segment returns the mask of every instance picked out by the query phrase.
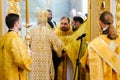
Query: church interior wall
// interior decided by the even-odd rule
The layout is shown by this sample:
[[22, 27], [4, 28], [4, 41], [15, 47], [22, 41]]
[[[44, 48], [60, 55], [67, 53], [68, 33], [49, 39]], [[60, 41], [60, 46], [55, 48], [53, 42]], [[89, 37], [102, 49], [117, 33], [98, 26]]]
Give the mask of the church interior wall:
[[[111, 0], [92, 0], [90, 2], [90, 16], [89, 14], [90, 18], [90, 28], [91, 30], [89, 31], [93, 32], [91, 34], [91, 40], [100, 35], [101, 34], [101, 30], [99, 24], [99, 18], [100, 14], [104, 11], [110, 11], [110, 4]], [[102, 11], [101, 8], [101, 2], [104, 1], [105, 5], [105, 7]]]
[[[115, 5], [116, 7], [116, 1], [118, 0], [90, 0], [90, 6], [89, 4], [90, 14], [90, 28], [91, 32], [94, 32], [92, 33], [91, 34], [91, 40], [97, 36], [100, 35], [99, 21], [99, 17], [100, 13], [102, 13], [104, 11], [111, 11], [113, 13], [115, 22], [114, 25], [116, 25], [116, 10]], [[44, 9], [51, 9], [53, 12], [53, 17], [56, 22], [59, 23], [59, 21], [62, 16], [66, 16], [70, 17], [70, 10], [74, 8], [78, 11], [80, 11], [84, 13], [88, 12], [83, 10], [85, 10], [85, 6], [84, 8], [83, 4], [87, 3], [81, 0], [75, 0], [77, 1], [71, 0], [50, 0], [49, 5]], [[32, 26], [36, 25], [37, 21], [36, 20], [36, 12], [39, 8], [43, 8], [44, 4], [41, 4], [45, 2], [42, 0], [38, 0], [32, 1], [34, 0], [29, 0], [29, 12], [30, 20], [30, 24], [34, 25]], [[5, 22], [5, 16], [6, 16], [8, 12], [9, 6], [8, 0], [0, 0], [0, 19], [1, 17], [0, 23], [1, 21], [0, 26], [1, 26], [0, 29], [0, 34], [4, 34], [7, 30], [7, 28]], [[25, 24], [25, 2], [24, 0], [20, 0], [21, 14], [21, 16], [22, 26], [26, 25]], [[101, 1], [105, 1], [105, 9], [103, 10], [100, 9], [101, 3]], [[23, 35], [25, 35], [25, 28], [23, 28], [23, 32], [22, 30]], [[88, 0], [84, 0], [86, 1]], [[32, 7], [31, 5], [32, 3]], [[50, 8], [47, 8], [48, 7]]]

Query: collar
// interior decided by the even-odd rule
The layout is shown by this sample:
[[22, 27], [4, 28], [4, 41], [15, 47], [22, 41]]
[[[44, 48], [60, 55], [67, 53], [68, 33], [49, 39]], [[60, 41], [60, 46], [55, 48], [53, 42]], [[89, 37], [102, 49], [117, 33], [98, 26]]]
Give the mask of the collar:
[[102, 34], [108, 34], [109, 30], [108, 32], [108, 28], [104, 28], [102, 32]]
[[16, 33], [20, 32], [14, 29], [9, 29], [8, 32], [15, 31]]

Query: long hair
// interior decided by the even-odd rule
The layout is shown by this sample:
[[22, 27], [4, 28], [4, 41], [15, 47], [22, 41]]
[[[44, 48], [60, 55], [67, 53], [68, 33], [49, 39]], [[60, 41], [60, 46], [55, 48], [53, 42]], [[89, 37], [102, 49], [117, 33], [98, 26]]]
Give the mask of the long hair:
[[118, 36], [118, 35], [113, 25], [113, 16], [110, 12], [106, 11], [104, 12], [100, 15], [100, 21], [104, 23], [105, 25], [109, 25], [107, 36], [109, 39], [113, 40], [117, 38]]

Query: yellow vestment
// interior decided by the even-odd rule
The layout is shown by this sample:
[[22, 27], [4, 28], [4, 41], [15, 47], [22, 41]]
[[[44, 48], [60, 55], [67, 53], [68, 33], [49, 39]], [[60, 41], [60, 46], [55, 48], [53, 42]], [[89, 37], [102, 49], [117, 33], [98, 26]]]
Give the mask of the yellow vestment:
[[[65, 45], [66, 47], [69, 43], [70, 45], [71, 40], [70, 42], [70, 36], [71, 38], [70, 34], [71, 36], [73, 32], [72, 30], [72, 27], [69, 27], [71, 28], [67, 31], [63, 31], [59, 28], [61, 27], [59, 26], [54, 30], [56, 31], [54, 31], [56, 35], [58, 35]], [[64, 72], [63, 74], [63, 61], [58, 67], [58, 72], [57, 70], [58, 74], [58, 79], [56, 80], [62, 80]], [[67, 56], [69, 54], [68, 52]]]
[[30, 66], [29, 66], [31, 62], [31, 59], [27, 51], [27, 47], [24, 45], [23, 41], [22, 41], [17, 33], [18, 32], [12, 31], [8, 32], [4, 35], [4, 36], [0, 38], [0, 79], [3, 80], [27, 80], [27, 71], [30, 71]]
[[82, 56], [81, 63], [82, 65], [85, 69], [88, 68], [87, 71], [89, 72], [89, 76], [88, 80], [120, 80], [120, 56], [119, 58], [120, 54], [120, 37], [119, 37], [115, 40], [111, 40], [107, 38], [107, 35], [101, 35], [101, 36], [96, 38], [92, 41], [89, 43], [88, 44], [88, 49], [83, 57]]
[[[88, 21], [87, 20], [82, 24], [81, 24], [78, 30], [77, 30], [72, 34], [70, 39], [71, 43], [65, 47], [65, 51], [67, 52], [68, 56], [70, 59], [72, 63], [73, 67], [73, 76], [74, 78], [76, 64], [76, 60], [78, 57], [79, 50], [81, 42], [80, 40], [76, 40], [78, 37], [85, 33], [86, 35], [83, 39], [81, 50], [80, 58], [81, 57], [84, 55], [87, 45], [86, 46], [86, 41], [89, 41], [90, 36], [89, 36], [88, 32], [89, 34], [88, 29], [89, 25], [88, 27]], [[81, 80], [84, 80], [85, 78], [85, 73], [82, 68], [82, 66], [80, 70], [81, 75], [80, 76]], [[77, 77], [76, 75], [76, 77], [75, 80]]]

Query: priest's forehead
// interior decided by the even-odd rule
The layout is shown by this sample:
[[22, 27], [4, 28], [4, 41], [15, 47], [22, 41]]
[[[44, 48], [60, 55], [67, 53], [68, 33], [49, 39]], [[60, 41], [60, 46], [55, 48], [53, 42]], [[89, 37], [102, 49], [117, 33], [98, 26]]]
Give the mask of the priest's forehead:
[[60, 20], [60, 22], [63, 22], [70, 23], [70, 19], [69, 18], [64, 16], [64, 18], [63, 16]]

